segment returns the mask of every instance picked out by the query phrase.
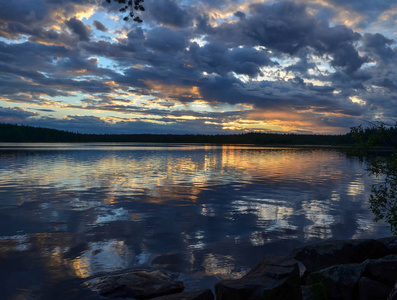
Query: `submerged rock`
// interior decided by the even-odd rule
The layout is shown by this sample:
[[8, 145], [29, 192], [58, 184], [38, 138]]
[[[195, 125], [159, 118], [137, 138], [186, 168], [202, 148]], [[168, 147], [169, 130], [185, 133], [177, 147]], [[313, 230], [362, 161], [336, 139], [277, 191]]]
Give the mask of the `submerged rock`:
[[161, 266], [164, 269], [171, 272], [184, 272], [186, 268], [187, 267], [185, 267], [187, 263], [183, 255], [179, 253], [166, 253], [168, 254], [163, 254], [156, 257], [152, 262], [153, 265]]
[[215, 286], [216, 300], [222, 300], [249, 299], [295, 300], [302, 299], [300, 283], [299, 269], [297, 261], [288, 257], [266, 257], [249, 272], [241, 278], [236, 280], [225, 280], [218, 282]]
[[90, 289], [99, 293], [100, 295], [111, 298], [124, 298], [147, 299], [170, 294], [179, 293], [183, 291], [185, 287], [184, 283], [180, 281], [172, 281], [169, 275], [162, 271], [133, 271], [115, 275], [99, 277], [89, 280], [85, 283]]

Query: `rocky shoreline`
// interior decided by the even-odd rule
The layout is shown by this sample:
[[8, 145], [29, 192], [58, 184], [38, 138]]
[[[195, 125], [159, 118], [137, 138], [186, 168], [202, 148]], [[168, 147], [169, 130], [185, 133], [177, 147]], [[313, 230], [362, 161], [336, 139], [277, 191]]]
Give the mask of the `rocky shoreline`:
[[216, 283], [214, 288], [215, 294], [209, 289], [194, 291], [184, 292], [185, 284], [181, 281], [173, 281], [171, 275], [162, 270], [150, 271], [130, 271], [115, 275], [103, 276], [90, 279], [85, 282], [86, 286], [106, 298], [170, 300], [240, 300], [255, 299], [278, 300], [318, 300], [322, 299], [335, 300], [397, 300], [397, 237], [375, 239], [335, 241], [325, 242], [306, 246], [292, 250], [290, 256], [267, 256], [244, 276], [239, 279], [231, 280], [223, 280]]

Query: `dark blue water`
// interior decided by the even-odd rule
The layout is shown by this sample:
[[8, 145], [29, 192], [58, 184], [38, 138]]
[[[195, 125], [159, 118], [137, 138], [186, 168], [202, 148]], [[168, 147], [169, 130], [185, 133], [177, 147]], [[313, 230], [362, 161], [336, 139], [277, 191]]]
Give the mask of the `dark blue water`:
[[188, 290], [205, 287], [212, 288], [214, 283], [221, 279], [240, 277], [267, 254], [287, 255], [292, 248], [324, 240], [379, 237], [390, 235], [384, 223], [375, 223], [367, 202], [371, 184], [375, 179], [367, 175], [363, 165], [336, 149], [280, 148], [242, 146], [224, 146], [139, 144], [0, 144], [0, 288], [3, 299], [68, 299], [72, 298], [101, 299], [81, 285], [85, 278], [102, 273], [134, 268], [162, 268], [172, 272], [177, 279], [185, 281]]

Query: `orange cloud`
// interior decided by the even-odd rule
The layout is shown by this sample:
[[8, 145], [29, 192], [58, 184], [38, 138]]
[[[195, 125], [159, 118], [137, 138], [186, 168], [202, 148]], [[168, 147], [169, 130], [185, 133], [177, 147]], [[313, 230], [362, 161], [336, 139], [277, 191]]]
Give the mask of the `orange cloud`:
[[252, 132], [303, 132], [301, 131], [329, 134], [339, 133], [343, 131], [343, 128], [333, 127], [321, 124], [317, 115], [337, 116], [338, 117], [345, 116], [345, 114], [336, 112], [330, 112], [318, 113], [311, 110], [299, 111], [271, 111], [258, 110], [247, 113], [246, 118], [241, 118], [236, 120], [212, 121], [206, 121], [207, 124], [221, 125], [224, 130], [230, 130]]
[[182, 97], [189, 98], [198, 99], [202, 98], [198, 87], [197, 86], [185, 87], [187, 86], [168, 85], [156, 82], [152, 80], [145, 80], [145, 84], [150, 88], [152, 92], [159, 92], [163, 93], [172, 97]]

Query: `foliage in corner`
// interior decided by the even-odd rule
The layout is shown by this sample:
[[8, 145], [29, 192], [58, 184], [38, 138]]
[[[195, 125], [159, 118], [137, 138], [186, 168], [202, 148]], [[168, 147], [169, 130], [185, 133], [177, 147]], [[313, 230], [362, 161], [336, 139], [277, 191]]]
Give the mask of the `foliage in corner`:
[[[379, 124], [372, 124], [372, 127], [365, 129], [361, 126], [351, 128], [351, 134], [355, 143], [351, 153], [367, 163], [367, 170], [382, 181], [372, 185], [371, 193], [369, 199], [370, 207], [375, 216], [374, 221], [384, 220], [387, 222], [393, 235], [397, 235], [397, 154], [395, 151], [397, 148], [397, 125], [390, 126], [383, 123]], [[380, 147], [388, 147], [389, 151], [384, 151], [380, 152], [374, 151], [370, 151]]]
[[[127, 22], [130, 18], [134, 21], [140, 23], [142, 23], [142, 19], [138, 16], [137, 17], [136, 12], [146, 11], [145, 10], [144, 6], [141, 4], [145, 1], [143, 0], [113, 0], [115, 2], [119, 2], [117, 3], [122, 4], [122, 7], [118, 10], [123, 13], [128, 12], [127, 16], [126, 16], [122, 19]], [[105, 1], [110, 4], [112, 0], [107, 0]]]

